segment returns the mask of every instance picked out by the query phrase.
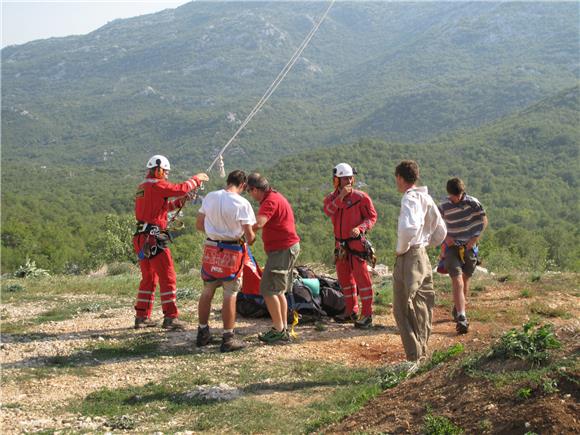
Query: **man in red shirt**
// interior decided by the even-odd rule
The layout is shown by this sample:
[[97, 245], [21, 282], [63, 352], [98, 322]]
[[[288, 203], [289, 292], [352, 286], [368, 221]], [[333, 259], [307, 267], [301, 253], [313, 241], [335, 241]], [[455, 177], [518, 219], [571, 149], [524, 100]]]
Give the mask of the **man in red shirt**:
[[[355, 327], [368, 328], [372, 327], [372, 311], [373, 295], [372, 282], [367, 269], [367, 260], [372, 255], [364, 234], [376, 224], [377, 214], [371, 199], [366, 193], [353, 188], [354, 177], [356, 173], [348, 163], [340, 163], [333, 169], [334, 191], [324, 198], [324, 213], [331, 218], [333, 224], [336, 243], [336, 266], [337, 276], [345, 298], [345, 313], [341, 316], [336, 316], [335, 321], [342, 322], [355, 321]], [[356, 321], [358, 309], [357, 288], [362, 301], [362, 317]]]
[[164, 319], [162, 327], [169, 330], [184, 329], [184, 324], [177, 320], [178, 314], [176, 303], [176, 275], [172, 258], [168, 245], [170, 238], [167, 228], [167, 212], [182, 207], [187, 198], [187, 194], [196, 189], [205, 181], [209, 179], [205, 173], [200, 173], [179, 184], [174, 184], [167, 181], [170, 169], [169, 161], [163, 155], [154, 155], [147, 163], [148, 172], [145, 181], [138, 186], [135, 198], [135, 214], [137, 222], [137, 230], [133, 239], [134, 250], [138, 256], [142, 277], [139, 287], [135, 307], [136, 312], [135, 329], [157, 326], [151, 319], [155, 288], [159, 282], [161, 302]]
[[287, 316], [288, 308], [285, 293], [291, 288], [293, 279], [292, 271], [296, 260], [300, 252], [299, 237], [296, 232], [294, 216], [291, 205], [283, 195], [271, 188], [267, 179], [256, 172], [248, 176], [247, 183], [247, 189], [252, 197], [261, 204], [256, 219], [257, 223], [253, 227], [254, 231], [262, 230], [262, 238], [267, 256], [267, 260], [260, 285], [260, 291], [263, 296], [273, 323], [272, 329], [258, 336], [260, 340], [267, 343], [288, 342], [290, 338], [287, 328]]

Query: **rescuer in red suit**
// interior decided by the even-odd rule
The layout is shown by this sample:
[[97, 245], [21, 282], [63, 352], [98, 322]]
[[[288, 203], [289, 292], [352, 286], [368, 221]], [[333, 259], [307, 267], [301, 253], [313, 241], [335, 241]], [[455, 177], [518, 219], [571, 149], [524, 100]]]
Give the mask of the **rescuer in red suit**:
[[134, 250], [138, 256], [142, 276], [135, 305], [136, 314], [135, 321], [135, 329], [156, 326], [156, 322], [151, 319], [155, 290], [158, 283], [160, 289], [161, 305], [164, 317], [162, 328], [172, 330], [183, 330], [185, 325], [177, 319], [178, 311], [176, 304], [176, 275], [169, 246], [170, 236], [167, 230], [167, 212], [180, 208], [188, 198], [189, 193], [196, 190], [201, 184], [209, 179], [205, 173], [199, 173], [182, 183], [174, 184], [167, 181], [170, 169], [170, 164], [167, 158], [161, 155], [156, 155], [150, 158], [146, 166], [148, 170], [146, 178], [138, 187], [135, 198], [135, 215], [137, 222], [137, 230], [133, 239]]
[[[330, 217], [334, 227], [335, 245], [335, 260], [337, 275], [345, 300], [345, 312], [334, 319], [338, 322], [347, 322], [354, 321], [355, 327], [366, 329], [372, 327], [372, 312], [373, 294], [372, 283], [367, 267], [367, 260], [371, 260], [374, 256], [370, 243], [366, 240], [365, 235], [374, 225], [378, 217], [371, 199], [366, 193], [353, 188], [355, 171], [348, 163], [340, 163], [333, 170], [334, 191], [324, 198], [324, 213]], [[362, 305], [362, 315], [357, 321], [358, 313], [358, 305], [357, 292], [360, 296]]]

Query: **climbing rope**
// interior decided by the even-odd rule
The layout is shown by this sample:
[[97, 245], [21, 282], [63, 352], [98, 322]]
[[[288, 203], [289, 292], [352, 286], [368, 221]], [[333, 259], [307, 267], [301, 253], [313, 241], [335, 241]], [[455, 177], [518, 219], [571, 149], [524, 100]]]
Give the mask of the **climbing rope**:
[[[330, 0], [329, 4], [324, 12], [321, 16], [315, 23], [310, 31], [295, 51], [284, 67], [259, 100], [233, 135], [222, 148], [205, 172], [210, 172], [216, 163], [218, 164], [219, 173], [220, 177], [225, 178], [225, 168], [223, 160], [223, 154], [225, 151], [257, 113], [258, 113], [290, 71], [308, 45], [311, 40], [326, 17], [336, 0]], [[168, 223], [168, 227], [175, 225], [182, 229], [181, 223], [177, 218], [186, 202], [186, 200], [173, 214], [170, 218]], [[203, 182], [198, 189], [203, 190]], [[194, 194], [193, 202], [197, 198], [197, 194]]]
[[222, 148], [216, 157], [209, 166], [206, 172], [210, 172], [214, 165], [219, 161], [223, 162], [223, 154], [230, 145], [251, 120], [257, 114], [287, 75], [299, 58], [304, 50], [307, 46], [328, 14], [333, 5], [336, 0], [330, 0], [328, 7], [316, 22], [311, 30], [296, 50], [290, 59], [250, 112], [231, 138], [227, 142]]

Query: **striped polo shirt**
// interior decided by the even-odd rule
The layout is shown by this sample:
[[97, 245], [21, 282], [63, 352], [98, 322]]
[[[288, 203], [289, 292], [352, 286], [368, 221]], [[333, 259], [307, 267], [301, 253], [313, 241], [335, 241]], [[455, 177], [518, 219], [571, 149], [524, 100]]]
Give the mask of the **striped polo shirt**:
[[483, 230], [484, 226], [483, 220], [485, 215], [485, 211], [479, 201], [474, 197], [464, 194], [461, 200], [455, 204], [448, 199], [448, 198], [439, 205], [439, 209], [447, 227], [447, 234], [455, 240], [457, 245], [462, 245], [467, 243], [471, 238], [479, 236]]

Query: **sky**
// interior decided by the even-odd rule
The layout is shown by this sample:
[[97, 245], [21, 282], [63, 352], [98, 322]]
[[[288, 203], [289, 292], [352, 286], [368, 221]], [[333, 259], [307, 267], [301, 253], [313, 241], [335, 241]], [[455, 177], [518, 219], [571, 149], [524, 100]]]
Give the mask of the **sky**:
[[33, 40], [64, 36], [85, 34], [95, 30], [108, 22], [118, 18], [127, 18], [156, 12], [169, 8], [175, 8], [191, 0], [158, 0], [154, 1], [124, 0], [117, 1], [111, 0], [63, 0], [59, 1], [43, 0], [30, 1], [26, 0], [0, 0], [2, 18], [1, 47], [17, 44], [22, 44]]

